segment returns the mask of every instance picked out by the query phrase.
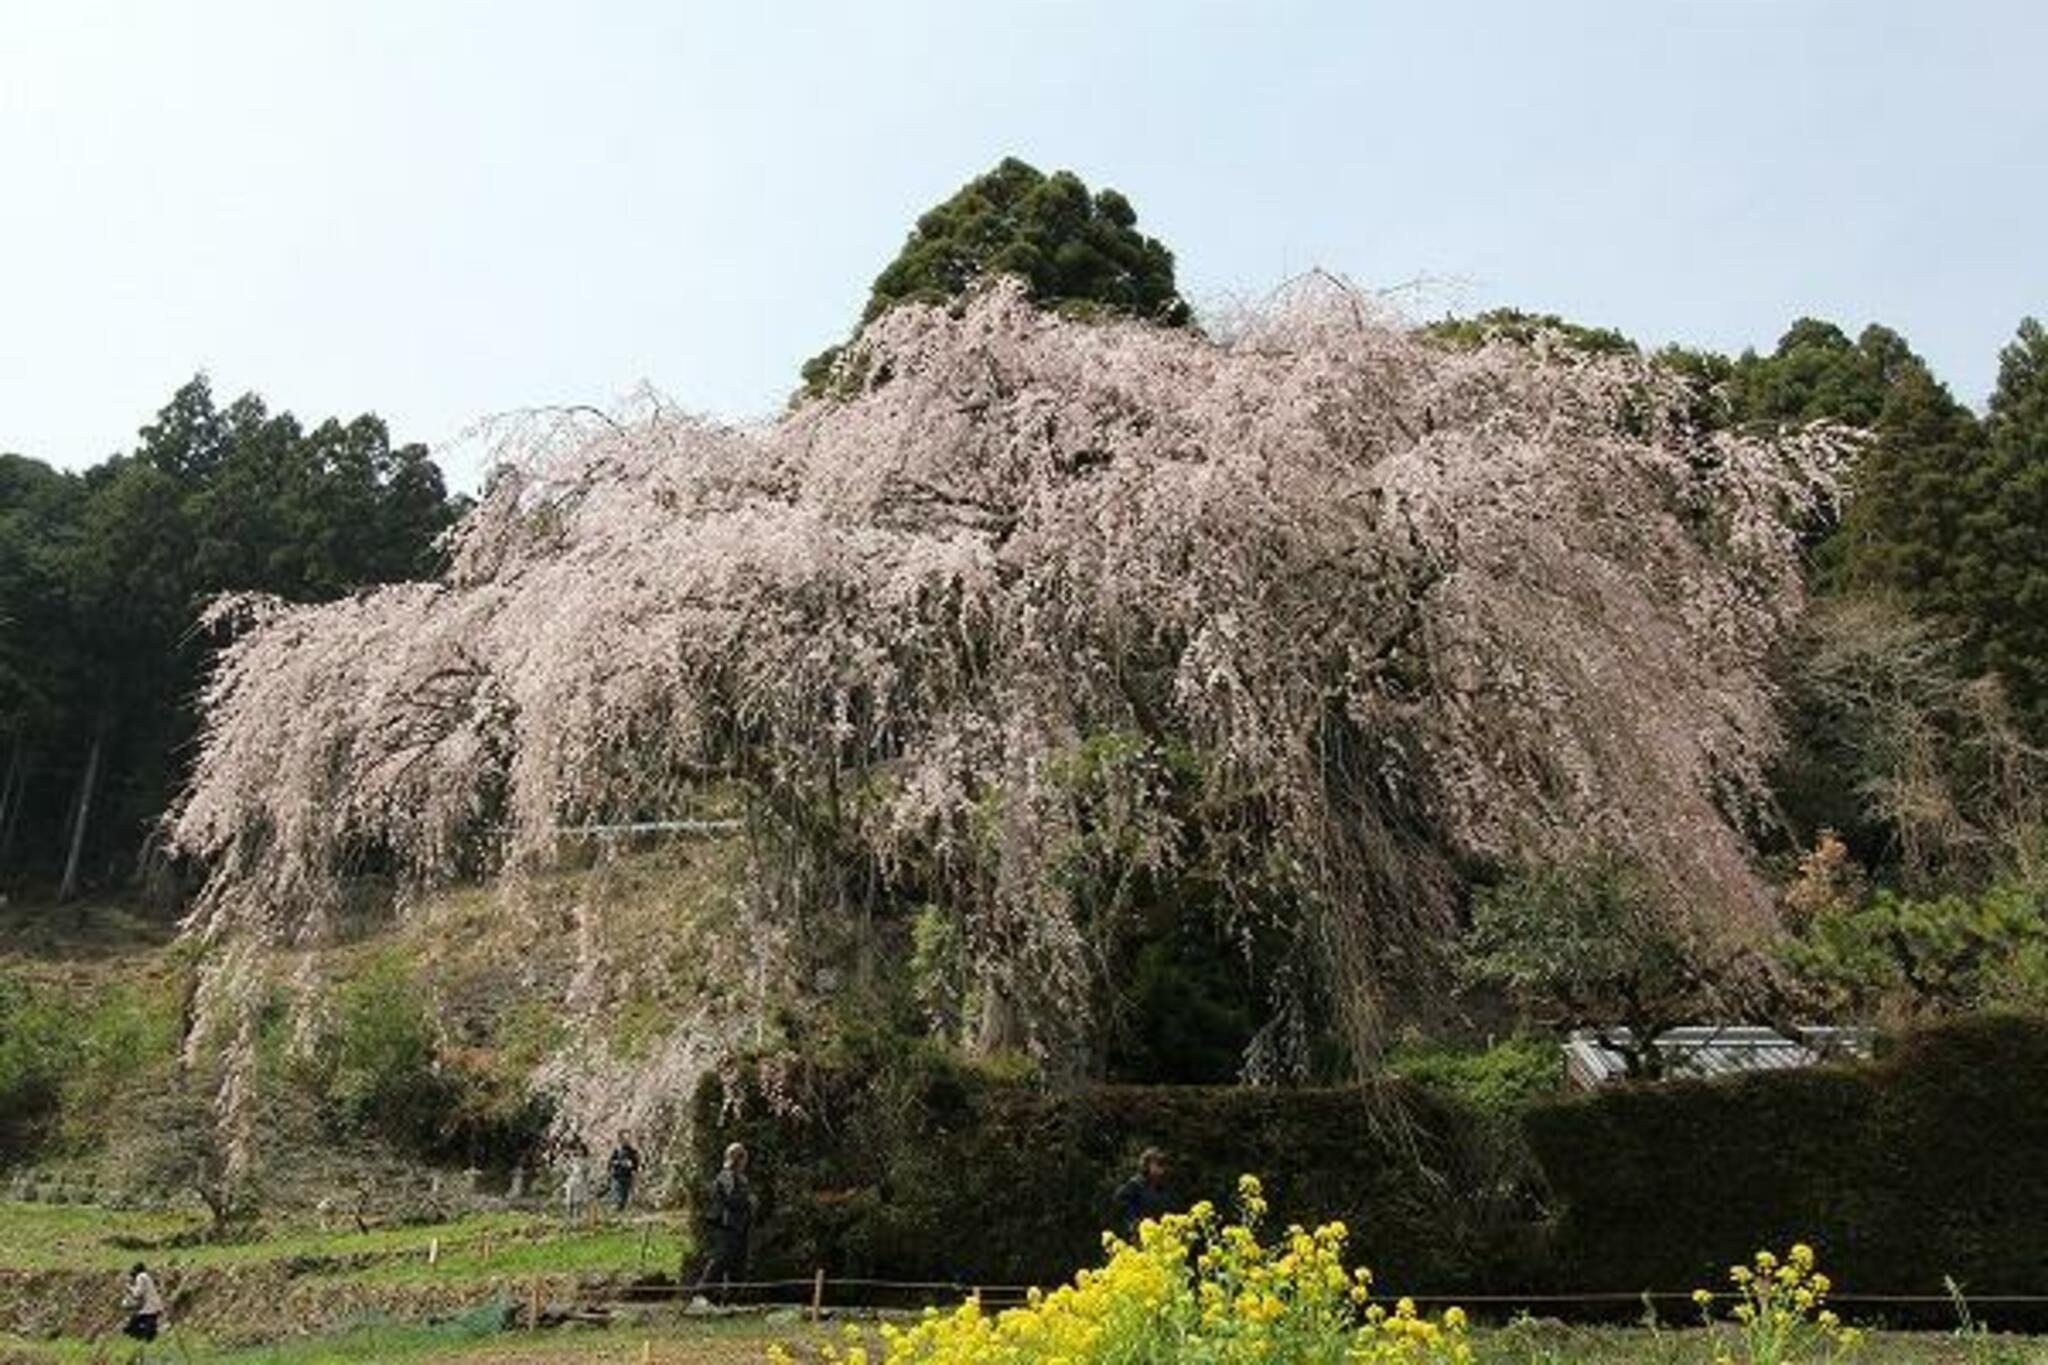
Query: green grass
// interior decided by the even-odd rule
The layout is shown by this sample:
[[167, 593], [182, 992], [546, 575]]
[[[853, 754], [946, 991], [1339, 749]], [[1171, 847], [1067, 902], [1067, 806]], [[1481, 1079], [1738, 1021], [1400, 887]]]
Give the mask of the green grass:
[[205, 1215], [195, 1212], [116, 1211], [87, 1205], [0, 1201], [0, 1267], [15, 1269], [117, 1269], [138, 1259], [133, 1247], [123, 1250], [116, 1239], [155, 1243], [204, 1227]]
[[512, 1236], [492, 1243], [489, 1258], [474, 1232], [441, 1254], [436, 1265], [428, 1266], [420, 1243], [409, 1248], [411, 1254], [386, 1254], [385, 1258], [348, 1274], [347, 1278], [376, 1283], [423, 1283], [438, 1279], [487, 1279], [501, 1276], [667, 1273], [692, 1254], [678, 1222], [651, 1220], [643, 1223], [607, 1224], [571, 1231], [554, 1225], [502, 1224]]
[[310, 1365], [314, 1362], [341, 1362], [428, 1359], [477, 1347], [502, 1335], [503, 1306], [493, 1301], [443, 1322], [427, 1324], [371, 1321], [344, 1332], [222, 1353], [217, 1359], [225, 1361], [287, 1365]]
[[[1579, 1327], [1545, 1323], [1475, 1331], [1473, 1338], [1478, 1365], [1705, 1365], [1714, 1359], [1714, 1340], [1699, 1328], [1653, 1331], [1635, 1328]], [[1858, 1365], [2041, 1365], [2048, 1360], [2048, 1342], [2009, 1336], [1984, 1339], [1975, 1344], [1944, 1332], [1894, 1332], [1868, 1335], [1854, 1358]]]
[[[443, 1223], [370, 1228], [335, 1227], [325, 1231], [310, 1222], [263, 1228], [253, 1239], [172, 1244], [173, 1240], [198, 1235], [207, 1220], [198, 1210], [163, 1212], [109, 1210], [97, 1207], [0, 1201], [0, 1268], [34, 1270], [121, 1270], [140, 1258], [173, 1273], [180, 1267], [239, 1266], [286, 1260], [344, 1261], [333, 1273], [397, 1283], [531, 1274], [633, 1273], [646, 1269], [671, 1269], [686, 1252], [682, 1219], [658, 1213], [570, 1228], [550, 1216], [516, 1212], [478, 1214]], [[437, 1240], [441, 1249], [435, 1264], [428, 1265], [428, 1250]]]

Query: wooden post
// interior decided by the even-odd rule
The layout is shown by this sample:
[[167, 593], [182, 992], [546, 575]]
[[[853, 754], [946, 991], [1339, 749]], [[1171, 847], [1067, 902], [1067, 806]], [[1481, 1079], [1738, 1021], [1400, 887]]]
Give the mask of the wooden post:
[[482, 1249], [481, 1258], [486, 1263], [490, 1262], [492, 1251], [492, 1241], [490, 1231], [485, 1231], [482, 1237]]
[[825, 1284], [825, 1271], [821, 1267], [815, 1270], [811, 1310], [811, 1320], [814, 1326], [821, 1321], [822, 1307]]
[[653, 1358], [651, 1344], [651, 1340], [643, 1340], [640, 1358], [641, 1365], [652, 1365]]
[[438, 1261], [439, 1245], [439, 1239], [436, 1235], [430, 1239], [427, 1260], [430, 1266], [436, 1265]]
[[532, 1280], [530, 1288], [530, 1299], [528, 1331], [537, 1331], [540, 1323], [541, 1305], [541, 1280], [537, 1277]]

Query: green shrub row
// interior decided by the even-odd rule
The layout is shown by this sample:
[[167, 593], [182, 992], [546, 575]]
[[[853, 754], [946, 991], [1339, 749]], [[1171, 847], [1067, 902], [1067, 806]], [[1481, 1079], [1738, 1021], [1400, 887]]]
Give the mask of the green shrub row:
[[1205, 1197], [1228, 1209], [1239, 1173], [1261, 1172], [1278, 1223], [1341, 1218], [1379, 1266], [1409, 1283], [1472, 1284], [1502, 1254], [1522, 1254], [1500, 1201], [1473, 1198], [1470, 1191], [1495, 1185], [1494, 1152], [1464, 1111], [1419, 1087], [1395, 1081], [1373, 1089], [1270, 1090], [1235, 1087], [1100, 1087], [1061, 1092], [975, 1070], [931, 1050], [887, 1062], [708, 1079], [697, 1096], [694, 1135], [699, 1170], [714, 1171], [725, 1143], [739, 1139], [755, 1153], [755, 1182], [763, 1203], [755, 1268], [764, 1273], [806, 1273], [819, 1266], [836, 1275], [996, 1284], [1049, 1283], [1098, 1258], [1115, 1191], [1150, 1145], [1170, 1154], [1172, 1194], [1183, 1204]]
[[1941, 1295], [1950, 1275], [1971, 1295], [2048, 1293], [2048, 1021], [1987, 1014], [1911, 1035], [1879, 1063], [1629, 1089], [1530, 1108], [1523, 1125], [1559, 1215], [1547, 1241], [1555, 1276], [1579, 1288], [1626, 1289], [1720, 1285], [1726, 1261], [1753, 1247], [1809, 1241], [1843, 1285], [1865, 1293]]
[[937, 1052], [711, 1077], [696, 1096], [696, 1163], [707, 1179], [727, 1141], [748, 1142], [763, 1203], [755, 1270], [991, 1284], [1051, 1282], [1094, 1260], [1115, 1189], [1147, 1145], [1171, 1154], [1176, 1198], [1226, 1200], [1240, 1171], [1264, 1176], [1279, 1223], [1343, 1219], [1357, 1253], [1391, 1282], [1442, 1293], [1685, 1290], [1721, 1284], [1726, 1265], [1762, 1247], [1812, 1242], [1844, 1286], [1871, 1293], [1941, 1294], [1948, 1274], [1972, 1294], [2048, 1293], [2048, 1084], [2048, 1021], [1980, 1016], [1915, 1035], [1879, 1062], [1524, 1102], [1502, 1128], [1501, 1117], [1410, 1081], [1352, 1090], [1102, 1087], [1061, 1092], [979, 1071]]

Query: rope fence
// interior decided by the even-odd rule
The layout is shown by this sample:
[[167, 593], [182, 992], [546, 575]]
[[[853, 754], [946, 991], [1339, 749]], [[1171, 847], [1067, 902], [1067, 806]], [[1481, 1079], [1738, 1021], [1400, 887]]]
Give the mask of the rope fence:
[[[819, 1271], [814, 1277], [725, 1282], [716, 1287], [721, 1295], [744, 1294], [755, 1296], [790, 1290], [812, 1291], [821, 1283], [828, 1288], [880, 1289], [908, 1294], [925, 1293], [961, 1298], [1025, 1300], [1034, 1290], [1043, 1291], [1045, 1286], [1006, 1284], [972, 1284], [954, 1281], [905, 1281], [858, 1277], [830, 1277]], [[1693, 1290], [1495, 1292], [1491, 1293], [1413, 1292], [1388, 1293], [1387, 1300], [1406, 1298], [1420, 1304], [1508, 1307], [1524, 1305], [1671, 1302], [1692, 1305]], [[1830, 1291], [1827, 1301], [1834, 1304], [1903, 1305], [1947, 1305], [1956, 1300], [1948, 1293], [1891, 1293]], [[1964, 1294], [1969, 1305], [2048, 1305], [2048, 1294]], [[652, 1284], [629, 1287], [634, 1302], [687, 1296], [697, 1292], [689, 1285]], [[888, 1306], [845, 1300], [839, 1306], [853, 1308]], [[1716, 1293], [1717, 1300], [1735, 1301], [1733, 1293]]]
[[[619, 1297], [544, 1312], [541, 1280], [534, 1279], [524, 1313], [507, 1321], [530, 1330], [572, 1318], [604, 1322], [618, 1312], [676, 1303], [686, 1312], [701, 1302], [709, 1312], [724, 1314], [796, 1309], [815, 1327], [829, 1318], [877, 1318], [973, 1299], [993, 1309], [1023, 1305], [1038, 1287], [1015, 1284], [971, 1284], [955, 1281], [895, 1280], [871, 1277], [830, 1277], [821, 1269], [809, 1277], [724, 1282], [701, 1290], [687, 1283], [633, 1285]], [[1414, 1293], [1399, 1295], [1420, 1305], [1500, 1312], [1586, 1308], [1611, 1310], [1620, 1305], [1673, 1306], [1687, 1319], [1695, 1312], [1692, 1290], [1610, 1291], [1507, 1293]], [[1951, 1307], [1957, 1300], [1948, 1293], [1831, 1293], [1830, 1302], [1865, 1317], [1890, 1307], [1910, 1315], [1896, 1327], [1930, 1326], [1922, 1312], [1930, 1307]], [[2048, 1294], [2002, 1294], [1966, 1295], [1970, 1310], [2048, 1306]]]

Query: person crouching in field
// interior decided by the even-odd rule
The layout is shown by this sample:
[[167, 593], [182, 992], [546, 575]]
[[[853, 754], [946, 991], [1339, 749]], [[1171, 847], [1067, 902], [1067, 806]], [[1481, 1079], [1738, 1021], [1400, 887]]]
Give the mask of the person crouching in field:
[[721, 1303], [727, 1300], [731, 1284], [745, 1279], [751, 1228], [757, 1202], [746, 1173], [749, 1160], [747, 1149], [737, 1141], [726, 1148], [722, 1168], [712, 1183], [707, 1213], [710, 1253], [692, 1294], [700, 1300], [709, 1286], [716, 1282]]
[[147, 1345], [157, 1338], [162, 1322], [164, 1306], [159, 1289], [143, 1264], [138, 1262], [131, 1269], [129, 1283], [121, 1304], [128, 1317], [122, 1333], [142, 1344], [136, 1358], [138, 1362], [146, 1360]]

